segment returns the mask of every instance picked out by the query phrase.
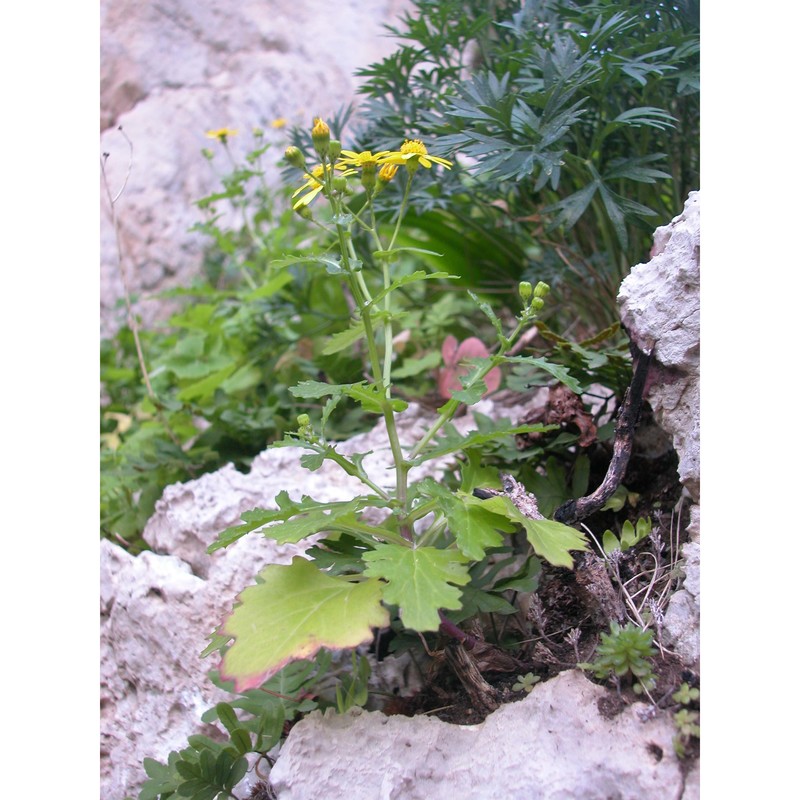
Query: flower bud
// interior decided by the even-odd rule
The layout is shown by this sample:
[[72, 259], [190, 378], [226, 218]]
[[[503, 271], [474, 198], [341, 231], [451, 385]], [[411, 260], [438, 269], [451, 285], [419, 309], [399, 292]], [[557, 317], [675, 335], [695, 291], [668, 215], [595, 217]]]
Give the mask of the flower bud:
[[295, 146], [290, 146], [285, 149], [284, 157], [289, 164], [306, 172], [306, 166], [304, 157], [301, 151]]
[[542, 298], [546, 297], [550, 293], [550, 289], [549, 285], [539, 280], [534, 290], [534, 297], [538, 298]]
[[299, 148], [295, 146], [290, 146], [285, 149], [284, 157], [289, 164], [304, 171], [307, 171], [305, 156]]
[[347, 186], [347, 178], [341, 175], [335, 175], [332, 179], [332, 183], [333, 189], [339, 192], [344, 192]]
[[378, 173], [378, 183], [376, 184], [375, 193], [382, 191], [395, 176], [399, 167], [395, 164], [389, 164], [387, 163], [382, 166]]
[[521, 298], [525, 304], [532, 297], [533, 293], [533, 289], [532, 284], [528, 281], [521, 281], [518, 286], [518, 291]]
[[298, 427], [305, 427], [310, 425], [310, 419], [309, 415], [304, 413], [297, 416], [297, 421]]
[[382, 166], [378, 174], [378, 179], [383, 183], [388, 183], [394, 178], [399, 167], [395, 164], [389, 164], [387, 163]]
[[533, 297], [530, 302], [529, 306], [530, 312], [537, 312], [543, 308], [544, 304], [544, 300], [538, 297]]
[[313, 145], [316, 151], [321, 158], [327, 155], [329, 151], [330, 141], [331, 140], [329, 127], [320, 117], [315, 118], [311, 133]]
[[313, 214], [310, 208], [304, 202], [294, 207], [295, 212], [303, 219], [308, 220], [312, 220]]
[[376, 164], [373, 162], [367, 162], [362, 165], [361, 176], [361, 182], [368, 194], [371, 193], [375, 186], [376, 182]]
[[331, 139], [329, 143], [329, 149], [328, 153], [331, 161], [336, 161], [341, 153], [342, 149], [342, 146], [340, 141], [336, 139]]

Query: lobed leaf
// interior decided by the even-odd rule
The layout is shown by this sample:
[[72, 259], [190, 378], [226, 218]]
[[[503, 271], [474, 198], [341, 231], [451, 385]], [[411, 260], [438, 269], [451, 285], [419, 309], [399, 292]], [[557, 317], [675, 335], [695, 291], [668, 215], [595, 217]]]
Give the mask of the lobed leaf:
[[499, 514], [520, 525], [525, 529], [527, 538], [535, 553], [555, 566], [573, 567], [573, 559], [569, 551], [584, 551], [588, 549], [585, 537], [575, 529], [556, 521], [544, 519], [533, 519], [523, 514], [514, 504], [508, 496], [498, 495], [482, 501], [473, 497], [465, 497], [465, 502], [481, 505], [493, 513]]
[[381, 604], [381, 581], [369, 579], [353, 582], [321, 573], [311, 562], [297, 556], [289, 566], [269, 565], [259, 573], [259, 583], [244, 590], [240, 596], [240, 603], [222, 626], [222, 633], [233, 637], [234, 641], [222, 659], [220, 674], [223, 680], [233, 680], [237, 691], [241, 692], [258, 686], [291, 661], [311, 657], [323, 647], [338, 649], [354, 647], [372, 640], [372, 628], [389, 625], [389, 613]]
[[363, 557], [367, 565], [363, 574], [386, 582], [383, 586], [384, 601], [398, 606], [401, 620], [406, 627], [418, 631], [436, 631], [440, 626], [439, 609], [458, 610], [461, 606], [461, 592], [458, 587], [469, 583], [469, 573], [465, 562], [469, 559], [460, 552], [453, 550], [442, 550], [431, 547], [410, 548], [395, 544], [380, 544], [372, 551], [365, 553]]

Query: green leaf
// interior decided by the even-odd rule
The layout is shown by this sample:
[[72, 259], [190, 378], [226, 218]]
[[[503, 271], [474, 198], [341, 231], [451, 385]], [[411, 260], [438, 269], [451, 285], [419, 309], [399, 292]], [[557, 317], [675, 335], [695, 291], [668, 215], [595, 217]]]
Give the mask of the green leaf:
[[558, 427], [539, 424], [513, 426], [508, 420], [499, 420], [486, 430], [473, 431], [463, 435], [451, 424], [443, 426], [442, 433], [433, 446], [411, 462], [415, 465], [434, 458], [472, 448], [478, 448], [489, 443], [500, 440], [506, 437], [523, 433], [553, 431]]
[[461, 484], [459, 488], [462, 493], [469, 494], [476, 488], [488, 488], [501, 489], [502, 485], [497, 467], [488, 467], [483, 464], [483, 452], [479, 449], [468, 449], [464, 451], [466, 462], [461, 465]]
[[[373, 296], [371, 303], [373, 307], [388, 294], [405, 285], [416, 282], [433, 279], [454, 279], [458, 277], [446, 272], [438, 272], [428, 273], [422, 270], [419, 270], [409, 275], [403, 276], [395, 280], [388, 286]], [[415, 248], [397, 248], [394, 250], [416, 250], [422, 253], [439, 256], [442, 254], [432, 253], [431, 251], [419, 250]], [[380, 253], [385, 251], [376, 251]]]
[[247, 301], [252, 301], [272, 296], [287, 284], [291, 282], [295, 278], [290, 271], [282, 271], [267, 281], [264, 285], [249, 293], [246, 298]]
[[609, 554], [615, 550], [621, 550], [622, 548], [619, 539], [610, 530], [606, 530], [603, 535], [602, 545], [605, 553]]
[[221, 723], [227, 730], [231, 734], [235, 731], [243, 727], [233, 709], [228, 703], [220, 702], [216, 706], [217, 717]]
[[[372, 254], [375, 259], [390, 259], [396, 254], [402, 252], [412, 252], [440, 257], [443, 257], [443, 254], [420, 248], [406, 246], [402, 247], [396, 247], [389, 250], [375, 250]], [[432, 275], [427, 275], [423, 271], [418, 271], [408, 278], [415, 280], [424, 279], [415, 276], [438, 277], [450, 277], [448, 273], [436, 273]]]
[[575, 462], [572, 480], [572, 489], [573, 497], [581, 497], [587, 494], [590, 476], [590, 463], [589, 459], [584, 453], [578, 456]]
[[366, 335], [363, 320], [354, 323], [350, 328], [332, 335], [329, 339], [327, 344], [322, 351], [322, 355], [331, 355], [341, 351], [349, 347]]
[[523, 524], [526, 530], [528, 540], [536, 553], [554, 565], [572, 568], [573, 560], [568, 551], [586, 551], [588, 547], [584, 536], [573, 528], [552, 520], [535, 520], [525, 517]]
[[234, 731], [230, 734], [231, 741], [239, 754], [243, 755], [252, 751], [253, 747], [250, 735], [247, 730], [241, 728]]
[[[383, 405], [385, 399], [377, 385], [363, 382], [351, 384], [345, 389], [345, 394], [360, 403], [363, 409], [366, 411], [379, 414], [383, 412]], [[390, 402], [392, 408], [396, 413], [405, 410], [408, 406], [408, 402], [393, 398]]]
[[177, 396], [180, 401], [187, 402], [203, 397], [211, 395], [227, 379], [233, 374], [237, 367], [236, 361], [231, 361], [227, 365], [215, 372], [199, 381], [188, 386], [180, 391]]
[[440, 620], [438, 612], [440, 608], [456, 610], [461, 607], [459, 586], [469, 583], [469, 572], [464, 563], [467, 559], [462, 553], [452, 550], [441, 550], [430, 547], [410, 548], [394, 544], [380, 544], [372, 551], [364, 554], [364, 560], [367, 564], [364, 574], [387, 582], [383, 589], [384, 600], [399, 607], [400, 618], [405, 626], [415, 631], [434, 631], [439, 628]]
[[230, 771], [229, 776], [225, 784], [226, 788], [231, 789], [235, 787], [238, 783], [242, 781], [246, 774], [249, 767], [247, 759], [241, 756], [234, 764]]
[[338, 257], [313, 256], [309, 255], [305, 256], [290, 256], [271, 261], [272, 266], [280, 268], [296, 264], [320, 264], [325, 266], [328, 273], [332, 275], [342, 274], [344, 271], [341, 266]]
[[372, 640], [371, 628], [388, 626], [389, 614], [381, 604], [381, 584], [377, 579], [352, 582], [323, 574], [311, 563], [297, 556], [289, 566], [269, 565], [258, 576], [261, 582], [244, 590], [240, 596], [240, 603], [222, 627], [223, 633], [234, 637], [234, 642], [223, 657], [220, 673], [224, 680], [234, 680], [238, 692], [258, 686], [291, 661], [312, 656], [322, 647], [346, 649]]
[[[477, 380], [468, 387], [460, 390], [452, 391], [451, 395], [453, 399], [457, 400], [466, 405], [473, 405], [480, 401], [483, 396], [487, 393], [488, 389], [486, 383], [482, 380]], [[460, 378], [462, 385], [466, 382], [464, 378]]]
[[227, 546], [248, 533], [266, 526], [261, 533], [279, 543], [295, 543], [314, 533], [335, 528], [334, 522], [337, 518], [362, 509], [367, 506], [381, 506], [385, 504], [377, 497], [361, 497], [353, 500], [329, 503], [320, 503], [305, 495], [299, 503], [292, 501], [286, 491], [281, 491], [276, 498], [278, 510], [258, 509], [242, 513], [243, 525], [233, 526], [223, 531], [206, 551], [210, 553]]
[[552, 363], [543, 358], [537, 358], [522, 356], [496, 356], [495, 359], [498, 363], [508, 363], [516, 365], [522, 365], [542, 370], [550, 374], [576, 394], [581, 394], [584, 390], [580, 383], [573, 377], [570, 374], [567, 368], [559, 364]]
[[400, 367], [392, 370], [392, 377], [399, 379], [410, 377], [432, 370], [441, 364], [442, 357], [440, 352], [433, 351], [418, 359], [406, 358]]
[[584, 551], [588, 549], [585, 537], [573, 528], [552, 520], [542, 520], [532, 519], [523, 514], [513, 503], [510, 498], [503, 494], [484, 500], [471, 497], [470, 502], [480, 503], [491, 512], [504, 515], [510, 520], [523, 526], [528, 540], [537, 555], [554, 565], [572, 568], [574, 563], [569, 551]]
[[486, 302], [481, 300], [473, 291], [467, 291], [470, 297], [487, 317], [494, 327], [499, 337], [503, 337], [503, 327], [501, 322], [490, 305]]
[[[291, 388], [290, 392], [297, 397], [307, 399], [317, 399], [330, 395], [337, 396], [346, 395], [359, 402], [366, 411], [382, 414], [384, 398], [376, 385], [361, 381], [357, 383], [335, 385], [322, 382], [309, 380], [300, 382], [297, 386]], [[394, 411], [399, 412], [405, 410], [408, 406], [407, 402], [397, 399], [392, 399], [391, 404]]]
[[301, 382], [289, 390], [293, 396], [303, 399], [319, 399], [331, 395], [335, 396], [343, 394], [348, 385], [340, 385], [311, 380]]
[[487, 549], [502, 545], [503, 539], [501, 532], [513, 532], [517, 527], [505, 517], [492, 512], [474, 502], [472, 495], [461, 493], [454, 494], [428, 477], [420, 483], [420, 488], [424, 493], [436, 498], [447, 520], [449, 528], [455, 537], [459, 550], [470, 559], [477, 561], [483, 559]]

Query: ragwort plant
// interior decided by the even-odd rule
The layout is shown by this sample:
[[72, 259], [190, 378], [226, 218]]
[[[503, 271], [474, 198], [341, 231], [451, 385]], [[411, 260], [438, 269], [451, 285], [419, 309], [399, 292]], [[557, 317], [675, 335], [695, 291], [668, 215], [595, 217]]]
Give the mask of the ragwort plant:
[[[539, 558], [561, 567], [573, 567], [572, 551], [586, 550], [586, 540], [579, 531], [522, 508], [501, 490], [482, 500], [472, 492], [492, 479], [481, 465], [480, 449], [499, 438], [546, 430], [546, 426], [484, 421], [477, 428], [462, 435], [451, 422], [462, 407], [475, 405], [487, 392], [486, 377], [494, 370], [530, 360], [510, 352], [522, 333], [535, 321], [549, 291], [545, 284], [520, 283], [521, 311], [507, 327], [483, 299], [472, 296], [495, 330], [496, 344], [491, 355], [467, 360], [469, 369], [427, 428], [413, 441], [401, 439], [397, 422], [409, 404], [393, 393], [394, 337], [403, 314], [394, 299], [403, 287], [433, 279], [452, 279], [449, 273], [409, 269], [409, 259], [418, 249], [396, 245], [416, 175], [422, 170], [450, 169], [451, 161], [430, 154], [421, 140], [406, 140], [398, 150], [346, 151], [319, 117], [310, 132], [318, 162], [310, 167], [298, 147], [287, 148], [286, 160], [303, 173], [302, 184], [294, 190], [294, 210], [322, 232], [330, 243], [312, 254], [285, 257], [284, 267], [304, 265], [322, 271], [349, 299], [353, 310], [350, 327], [332, 336], [334, 347], [359, 347], [364, 359], [364, 377], [346, 384], [306, 379], [290, 390], [296, 397], [319, 403], [319, 412], [299, 414], [296, 429], [271, 446], [305, 449], [299, 462], [312, 472], [330, 460], [364, 486], [362, 494], [337, 502], [320, 502], [311, 497], [292, 498], [285, 490], [276, 497], [277, 509], [255, 509], [242, 515], [243, 524], [224, 530], [209, 548], [212, 553], [255, 531], [279, 543], [296, 543], [316, 534], [316, 544], [289, 565], [268, 565], [258, 574], [256, 584], [243, 591], [231, 615], [218, 628], [205, 654], [222, 649], [220, 674], [241, 692], [257, 687], [291, 663], [316, 656], [323, 649], [350, 649], [372, 641], [374, 630], [390, 627], [420, 633], [439, 631], [462, 640], [467, 637], [455, 623], [467, 597], [477, 609], [476, 595], [491, 596], [493, 585], [470, 586], [473, 577], [485, 574], [479, 567], [495, 549], [503, 547], [506, 535], [523, 530], [530, 550], [527, 570], [538, 570]], [[370, 453], [344, 454], [326, 435], [327, 424], [336, 407], [352, 402], [365, 414], [381, 417], [391, 458], [392, 479], [370, 467]], [[424, 463], [457, 455], [459, 479], [453, 486], [415, 474]], [[379, 225], [374, 198], [401, 184], [392, 225]], [[533, 359], [542, 368], [560, 371], [541, 359]]]

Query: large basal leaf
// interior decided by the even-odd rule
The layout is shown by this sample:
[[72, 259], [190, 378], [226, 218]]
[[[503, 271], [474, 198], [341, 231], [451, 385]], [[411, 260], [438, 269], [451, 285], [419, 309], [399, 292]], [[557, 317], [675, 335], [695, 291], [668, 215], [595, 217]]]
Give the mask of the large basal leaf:
[[400, 619], [407, 628], [418, 631], [435, 631], [441, 623], [438, 612], [440, 608], [458, 610], [461, 606], [459, 586], [469, 583], [469, 574], [464, 562], [468, 560], [461, 552], [453, 550], [442, 550], [430, 547], [411, 548], [395, 544], [380, 544], [373, 551], [365, 553], [363, 558], [367, 565], [364, 574], [387, 582], [382, 589], [385, 602], [399, 606]]
[[240, 602], [221, 629], [222, 634], [234, 637], [234, 641], [222, 659], [220, 674], [223, 680], [234, 680], [237, 693], [259, 686], [292, 660], [311, 657], [323, 647], [344, 650], [372, 640], [372, 628], [388, 626], [389, 614], [381, 604], [381, 583], [377, 580], [348, 581], [323, 574], [309, 561], [297, 556], [289, 566], [269, 565], [259, 575], [259, 583], [244, 590], [240, 596]]

